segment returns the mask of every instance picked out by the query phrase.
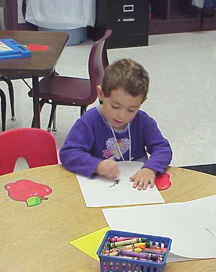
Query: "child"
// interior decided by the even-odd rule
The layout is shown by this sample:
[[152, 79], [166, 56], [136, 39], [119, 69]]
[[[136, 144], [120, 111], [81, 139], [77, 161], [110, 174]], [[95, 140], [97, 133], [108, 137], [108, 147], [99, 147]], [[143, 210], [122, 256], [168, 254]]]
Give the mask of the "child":
[[[97, 86], [98, 98], [103, 103], [99, 106], [89, 110], [79, 119], [76, 122], [70, 131], [60, 152], [60, 159], [64, 167], [70, 171], [90, 177], [100, 175], [113, 180], [119, 176], [119, 171], [117, 161], [126, 161], [131, 160], [143, 162], [143, 167], [129, 179], [133, 182], [133, 187], [139, 190], [146, 189], [148, 186], [153, 187], [156, 174], [162, 173], [168, 166], [171, 160], [172, 152], [168, 141], [164, 139], [157, 127], [156, 122], [144, 112], [139, 110], [141, 105], [146, 99], [148, 91], [149, 81], [148, 73], [141, 65], [130, 59], [122, 59], [110, 65], [106, 68], [102, 86]], [[147, 151], [150, 156], [148, 159], [147, 155]]]

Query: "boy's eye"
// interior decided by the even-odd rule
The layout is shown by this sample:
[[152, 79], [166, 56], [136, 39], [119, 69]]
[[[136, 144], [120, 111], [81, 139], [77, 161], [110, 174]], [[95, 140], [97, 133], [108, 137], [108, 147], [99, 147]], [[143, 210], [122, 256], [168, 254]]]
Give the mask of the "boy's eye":
[[128, 111], [132, 113], [136, 111], [133, 109], [128, 109]]
[[119, 106], [113, 105], [110, 106], [114, 109], [119, 109]]

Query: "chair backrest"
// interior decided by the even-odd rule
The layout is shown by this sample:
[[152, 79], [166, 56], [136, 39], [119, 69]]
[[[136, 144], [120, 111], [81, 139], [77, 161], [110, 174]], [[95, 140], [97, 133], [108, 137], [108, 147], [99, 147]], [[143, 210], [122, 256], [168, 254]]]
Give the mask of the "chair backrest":
[[103, 37], [99, 40], [94, 43], [93, 45], [90, 53], [88, 66], [91, 85], [91, 96], [89, 99], [89, 104], [93, 103], [97, 98], [97, 93], [96, 86], [102, 84], [104, 73], [105, 68], [109, 65], [107, 54], [107, 49], [106, 45], [107, 39], [111, 36], [112, 32], [112, 30], [106, 30]]
[[13, 172], [18, 158], [24, 158], [28, 164], [29, 168], [37, 167], [41, 166], [57, 164], [58, 163], [56, 145], [55, 141], [52, 135], [46, 131], [41, 129], [33, 128], [19, 128], [10, 130], [0, 133], [0, 175], [2, 175]]

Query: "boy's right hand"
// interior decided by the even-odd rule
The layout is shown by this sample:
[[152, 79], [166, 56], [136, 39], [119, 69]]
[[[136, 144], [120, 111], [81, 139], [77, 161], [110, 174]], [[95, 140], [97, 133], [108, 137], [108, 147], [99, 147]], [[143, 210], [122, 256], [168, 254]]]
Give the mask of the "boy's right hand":
[[118, 177], [120, 173], [117, 163], [111, 159], [107, 159], [102, 161], [97, 165], [96, 172], [98, 175], [106, 177], [106, 178], [114, 180], [114, 179]]

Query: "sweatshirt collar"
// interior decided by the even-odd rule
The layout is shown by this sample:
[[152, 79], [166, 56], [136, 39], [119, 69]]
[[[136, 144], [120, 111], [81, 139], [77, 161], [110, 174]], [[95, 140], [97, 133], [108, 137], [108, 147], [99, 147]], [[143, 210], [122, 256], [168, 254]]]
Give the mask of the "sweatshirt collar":
[[[110, 125], [109, 124], [103, 115], [101, 111], [99, 106], [96, 107], [98, 112], [102, 119], [105, 124], [110, 128]], [[128, 126], [127, 126], [123, 129], [117, 129], [112, 127], [113, 131], [117, 133], [122, 133], [127, 132], [128, 128]]]

